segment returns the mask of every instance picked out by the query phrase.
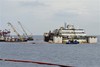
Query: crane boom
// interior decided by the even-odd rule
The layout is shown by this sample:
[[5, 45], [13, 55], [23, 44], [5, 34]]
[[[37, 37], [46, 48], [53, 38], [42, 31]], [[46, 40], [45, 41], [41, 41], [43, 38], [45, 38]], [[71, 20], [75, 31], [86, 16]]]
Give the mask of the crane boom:
[[13, 25], [9, 22], [8, 21], [8, 25], [10, 25], [13, 30], [22, 41], [23, 41], [23, 39], [21, 35], [17, 32]]
[[33, 40], [32, 34], [31, 36], [28, 35], [20, 22], [19, 20], [18, 22], [21, 27], [23, 31], [27, 37], [28, 40]]
[[28, 37], [28, 35], [20, 22], [19, 20], [18, 22], [19, 24], [27, 37]]

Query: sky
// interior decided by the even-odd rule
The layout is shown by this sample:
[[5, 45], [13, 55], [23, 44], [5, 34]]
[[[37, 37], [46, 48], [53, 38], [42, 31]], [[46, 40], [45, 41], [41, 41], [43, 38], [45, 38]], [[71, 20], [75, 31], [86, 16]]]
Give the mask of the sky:
[[[18, 32], [21, 34], [23, 33], [21, 28], [18, 24], [17, 22], [20, 21], [22, 24], [24, 28], [27, 32], [28, 34], [33, 33], [33, 35], [43, 35], [44, 32], [48, 32], [49, 30], [53, 31], [53, 30], [58, 28], [64, 26], [64, 23], [71, 24], [75, 26], [77, 28], [85, 29], [86, 33], [89, 35], [100, 35], [100, 5], [100, 0], [0, 0], [0, 29], [11, 29], [11, 31], [12, 31], [11, 27], [6, 23], [11, 22]], [[13, 31], [12, 34], [15, 34]]]

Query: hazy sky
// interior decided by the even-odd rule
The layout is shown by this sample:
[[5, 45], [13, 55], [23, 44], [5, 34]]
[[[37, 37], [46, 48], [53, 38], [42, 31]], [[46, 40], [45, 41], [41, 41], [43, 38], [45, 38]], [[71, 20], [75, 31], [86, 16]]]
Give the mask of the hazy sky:
[[54, 30], [52, 29], [59, 28], [61, 26], [63, 26], [66, 21], [67, 24], [71, 24], [75, 25], [76, 28], [80, 28], [85, 29], [86, 33], [89, 34], [93, 34], [91, 35], [97, 34], [95, 35], [100, 35], [100, 7], [99, 3], [100, 5], [100, 0], [0, 0], [0, 29], [4, 29], [7, 28], [12, 30], [7, 24], [7, 22], [11, 22], [17, 29], [18, 32], [21, 33], [22, 33], [22, 32], [19, 25], [18, 25], [17, 21], [19, 21], [24, 25], [25, 29], [27, 29], [31, 31], [34, 35], [38, 35], [40, 34], [41, 36], [44, 32], [48, 32], [50, 30]]

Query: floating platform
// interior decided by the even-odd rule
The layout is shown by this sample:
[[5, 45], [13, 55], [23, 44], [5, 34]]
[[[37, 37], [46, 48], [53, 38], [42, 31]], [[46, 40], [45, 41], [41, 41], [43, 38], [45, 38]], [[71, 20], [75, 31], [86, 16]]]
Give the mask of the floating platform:
[[12, 33], [8, 30], [7, 29], [3, 30], [0, 30], [0, 42], [26, 42], [27, 40], [27, 38], [22, 38], [24, 37], [20, 38], [16, 38], [11, 36], [10, 33]]

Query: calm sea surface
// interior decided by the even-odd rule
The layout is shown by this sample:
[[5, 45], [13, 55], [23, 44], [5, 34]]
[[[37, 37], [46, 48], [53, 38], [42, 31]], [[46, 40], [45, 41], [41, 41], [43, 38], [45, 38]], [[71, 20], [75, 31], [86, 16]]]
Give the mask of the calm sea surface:
[[[43, 37], [41, 36], [34, 36], [35, 41], [31, 41], [26, 43], [14, 43], [0, 42], [0, 58], [16, 59], [23, 60], [41, 61], [44, 62], [54, 63], [58, 64], [69, 65], [77, 67], [100, 67], [100, 36], [98, 36], [98, 43], [94, 44], [81, 44], [75, 45], [69, 44], [71, 45], [61, 44], [51, 44], [43, 42]], [[26, 63], [10, 62], [4, 61], [0, 61], [0, 67], [58, 67], [56, 66], [52, 66], [42, 65], [36, 64]], [[37, 44], [32, 44], [34, 42]]]

